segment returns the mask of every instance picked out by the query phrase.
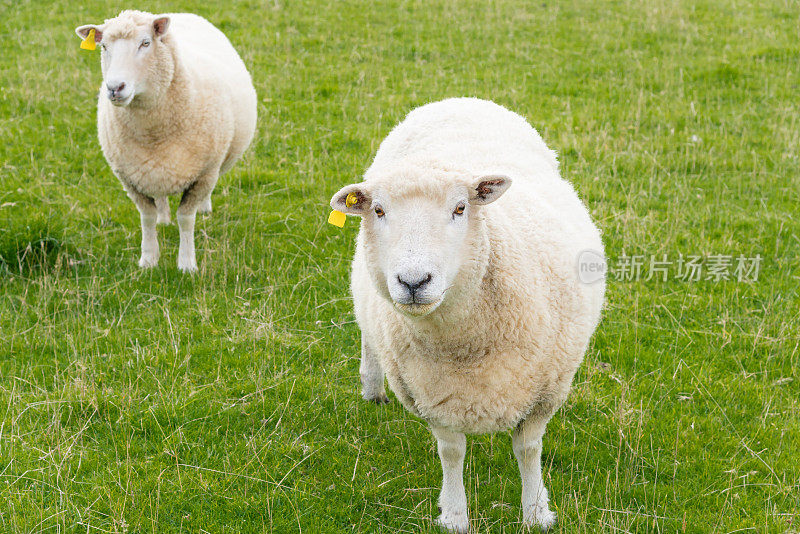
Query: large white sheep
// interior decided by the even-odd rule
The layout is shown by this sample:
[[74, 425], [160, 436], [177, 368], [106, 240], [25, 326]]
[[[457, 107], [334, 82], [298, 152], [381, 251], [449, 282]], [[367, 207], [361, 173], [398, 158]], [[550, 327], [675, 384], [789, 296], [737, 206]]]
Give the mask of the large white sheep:
[[98, 135], [105, 158], [140, 212], [142, 231], [140, 267], [155, 267], [159, 258], [156, 223], [169, 223], [168, 195], [183, 194], [176, 215], [180, 233], [178, 267], [185, 271], [197, 271], [194, 242], [195, 212], [210, 212], [210, 196], [220, 175], [230, 169], [251, 143], [256, 125], [256, 94], [249, 74], [243, 62], [224, 34], [202, 17], [186, 13], [158, 15], [137, 11], [125, 11], [101, 25], [85, 25], [77, 28], [76, 33], [85, 40], [94, 29], [94, 39], [102, 48], [101, 66], [104, 80], [98, 99]]
[[426, 105], [411, 112], [384, 140], [362, 182], [344, 187], [330, 201], [334, 209], [362, 217], [352, 269], [351, 287], [356, 317], [362, 333], [361, 378], [364, 398], [385, 403], [384, 372], [393, 391], [407, 409], [428, 422], [437, 441], [443, 472], [439, 524], [460, 533], [469, 530], [467, 503], [462, 477], [466, 433], [488, 433], [514, 428], [513, 449], [521, 472], [523, 521], [527, 525], [551, 526], [555, 520], [541, 476], [540, 456], [546, 424], [567, 397], [571, 383], [600, 317], [605, 287], [604, 276], [592, 284], [580, 282], [577, 263], [582, 251], [594, 251], [589, 257], [602, 262], [603, 247], [598, 229], [571, 185], [560, 178], [556, 156], [522, 117], [492, 102], [461, 97]]

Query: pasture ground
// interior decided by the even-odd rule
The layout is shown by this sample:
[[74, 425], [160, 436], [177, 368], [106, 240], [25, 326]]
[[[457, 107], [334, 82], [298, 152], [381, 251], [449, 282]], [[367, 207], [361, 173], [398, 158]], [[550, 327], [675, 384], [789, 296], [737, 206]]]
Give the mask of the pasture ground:
[[[758, 281], [609, 280], [607, 311], [565, 405], [552, 421], [544, 441], [545, 479], [560, 520], [555, 532], [797, 532], [800, 528], [800, 265], [800, 123], [798, 114], [800, 5], [795, 1], [483, 1], [291, 2], [286, 1], [42, 2], [1, 0], [4, 51], [0, 58], [0, 446], [0, 530], [7, 532], [432, 532], [441, 472], [427, 427], [394, 402], [378, 409], [358, 396], [359, 336], [346, 290], [357, 220], [340, 230], [326, 224], [328, 198], [342, 185], [359, 180], [383, 136], [414, 106], [451, 96], [470, 95], [492, 99], [526, 116], [560, 155], [564, 176], [574, 183], [603, 230], [609, 258], [693, 255], [762, 256]], [[122, 8], [199, 12], [225, 31], [249, 65], [258, 90], [260, 119], [256, 140], [243, 161], [217, 185], [213, 214], [197, 221], [199, 274], [187, 277], [176, 270], [177, 227], [160, 228], [162, 263], [155, 270], [138, 270], [138, 215], [102, 157], [96, 137], [95, 92], [100, 83], [99, 55], [81, 50], [72, 28], [113, 16]], [[520, 484], [508, 434], [469, 438], [465, 479], [475, 532], [520, 531]]]

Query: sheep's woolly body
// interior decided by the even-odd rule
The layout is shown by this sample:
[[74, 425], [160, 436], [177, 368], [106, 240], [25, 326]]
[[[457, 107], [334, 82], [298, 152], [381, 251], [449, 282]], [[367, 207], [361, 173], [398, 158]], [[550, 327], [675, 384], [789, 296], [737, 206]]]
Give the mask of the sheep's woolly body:
[[425, 189], [436, 195], [436, 181], [503, 173], [513, 180], [510, 190], [494, 203], [478, 207], [471, 219], [468, 257], [441, 306], [423, 318], [408, 318], [383, 297], [370, 271], [370, 234], [362, 223], [353, 264], [352, 284], [356, 316], [367, 346], [378, 357], [392, 389], [405, 407], [435, 426], [465, 433], [493, 432], [513, 427], [530, 417], [546, 422], [563, 402], [600, 316], [605, 282], [586, 285], [577, 280], [577, 260], [581, 251], [590, 249], [602, 254], [603, 248], [598, 230], [571, 185], [560, 178], [556, 156], [522, 117], [495, 104], [477, 99], [451, 99], [417, 108], [383, 142], [365, 178], [367, 182], [394, 197]]
[[[162, 38], [164, 59], [157, 73], [152, 73], [159, 86], [150, 88], [155, 98], [141, 102], [134, 101], [126, 108], [115, 107], [102, 93], [98, 101], [98, 133], [103, 153], [117, 176], [128, 186], [148, 197], [157, 198], [180, 193], [201, 180], [213, 181], [232, 166], [248, 146], [254, 134], [256, 119], [256, 96], [247, 68], [224, 34], [197, 14], [166, 14], [170, 19], [169, 32]], [[106, 22], [104, 33], [106, 37], [131, 37], [142, 26], [151, 22], [153, 15], [135, 11], [126, 11]]]

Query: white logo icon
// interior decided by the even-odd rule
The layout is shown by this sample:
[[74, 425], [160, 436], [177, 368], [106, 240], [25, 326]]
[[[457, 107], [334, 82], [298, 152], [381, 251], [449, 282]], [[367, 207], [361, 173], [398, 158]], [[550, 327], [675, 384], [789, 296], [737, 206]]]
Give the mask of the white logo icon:
[[592, 284], [605, 278], [607, 271], [607, 263], [604, 255], [594, 250], [588, 249], [583, 251], [578, 255], [577, 268], [578, 279], [585, 284]]

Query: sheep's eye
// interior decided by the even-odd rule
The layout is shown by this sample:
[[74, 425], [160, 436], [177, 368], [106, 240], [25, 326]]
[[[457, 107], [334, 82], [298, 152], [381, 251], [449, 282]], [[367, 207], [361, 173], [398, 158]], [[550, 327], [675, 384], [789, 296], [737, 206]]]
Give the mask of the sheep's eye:
[[142, 41], [140, 45], [140, 48], [148, 47], [150, 45], [150, 41], [147, 39], [146, 39]]
[[453, 212], [454, 215], [463, 215], [463, 214], [465, 210], [465, 204], [463, 203], [459, 203]]
[[101, 43], [100, 46], [102, 50], [106, 50], [106, 45], [103, 43]]
[[385, 213], [383, 209], [379, 206], [376, 206], [374, 209], [376, 215], [380, 218], [384, 217]]

